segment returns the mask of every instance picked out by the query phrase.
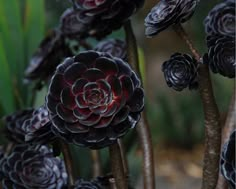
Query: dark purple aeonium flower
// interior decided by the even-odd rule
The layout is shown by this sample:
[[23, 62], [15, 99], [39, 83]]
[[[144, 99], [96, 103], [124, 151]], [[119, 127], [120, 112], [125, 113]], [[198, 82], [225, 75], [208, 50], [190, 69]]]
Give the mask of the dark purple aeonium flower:
[[[82, 39], [88, 37], [90, 32], [90, 25], [91, 25], [93, 20], [92, 18], [88, 19], [86, 19], [86, 17], [83, 18], [80, 10], [74, 10], [73, 8], [69, 8], [65, 10], [60, 19], [60, 30], [63, 36], [69, 37], [71, 39]], [[98, 31], [101, 32], [103, 31]]]
[[81, 53], [74, 57], [66, 59], [62, 64], [58, 66], [56, 71], [51, 81], [46, 99], [46, 105], [48, 109], [51, 120], [53, 124], [52, 128], [55, 134], [64, 139], [68, 142], [95, 149], [105, 147], [114, 143], [120, 137], [124, 135], [128, 130], [136, 125], [140, 117], [140, 113], [143, 109], [144, 105], [144, 93], [140, 81], [135, 73], [126, 62], [121, 59], [113, 57], [109, 54], [92, 51], [87, 51]]
[[[125, 22], [139, 9], [143, 6], [144, 2], [144, 0], [130, 0], [126, 1], [120, 0], [112, 0], [114, 1], [108, 0], [75, 0], [75, 6], [77, 9], [78, 16], [77, 17], [80, 23], [84, 23], [86, 25], [87, 29], [87, 33], [91, 36], [98, 38], [102, 38], [109, 34], [114, 30], [119, 29], [123, 24]], [[77, 25], [81, 26], [79, 23]]]
[[172, 88], [177, 91], [181, 91], [186, 88], [192, 89], [196, 89], [198, 87], [197, 76], [197, 63], [195, 59], [189, 55], [185, 54], [176, 53], [171, 56], [169, 60], [165, 61], [162, 66], [162, 70], [164, 74], [164, 76], [168, 86]]
[[94, 181], [87, 181], [82, 179], [78, 179], [76, 182], [74, 187], [72, 188], [75, 189], [109, 189], [104, 187], [98, 182]]
[[12, 114], [5, 117], [4, 120], [6, 128], [5, 129], [6, 135], [8, 139], [15, 143], [20, 144], [30, 143], [45, 144], [50, 142], [54, 140], [56, 136], [52, 133], [51, 128], [51, 123], [48, 116], [48, 112], [46, 108], [42, 106], [43, 107], [41, 107], [37, 109], [29, 109], [18, 111]]
[[146, 36], [151, 37], [158, 34], [159, 33], [164, 30], [173, 25], [183, 23], [190, 19], [194, 13], [196, 7], [199, 2], [199, 0], [160, 0], [156, 6], [155, 5], [145, 19], [146, 32], [145, 30], [145, 32]]
[[[101, 176], [99, 176], [92, 180], [88, 181], [81, 179], [81, 178], [77, 180], [73, 189], [111, 189], [111, 183], [114, 183], [115, 181], [114, 177], [110, 174], [109, 175]], [[128, 189], [133, 189], [133, 186], [132, 188], [129, 184]]]
[[235, 37], [235, 19], [236, 21], [235, 12], [235, 0], [226, 0], [221, 3], [217, 4], [209, 13], [204, 22], [205, 26], [205, 31], [208, 36], [211, 35], [223, 35], [228, 36]]
[[3, 176], [2, 180], [3, 188], [6, 189], [31, 189], [35, 188], [40, 189], [62, 189], [67, 183], [67, 174], [65, 170], [64, 162], [59, 158], [53, 156], [52, 151], [48, 147], [44, 146], [36, 146], [20, 145], [16, 145], [13, 150], [9, 156], [4, 158], [2, 161], [0, 169]]
[[228, 182], [231, 189], [234, 189], [236, 185], [236, 174], [235, 157], [235, 144], [236, 130], [234, 130], [230, 136], [229, 140], [228, 141], [224, 146], [221, 156], [221, 172], [222, 174]]
[[236, 63], [235, 60], [235, 38], [230, 36], [218, 35], [211, 35], [207, 37], [208, 54], [207, 52], [203, 57], [203, 61], [205, 64], [209, 64], [209, 66], [212, 72], [221, 74], [223, 76], [230, 78], [234, 78], [235, 76]]
[[64, 38], [59, 30], [51, 30], [47, 35], [42, 41], [39, 46], [37, 50], [32, 57], [29, 65], [25, 71], [25, 81], [40, 80], [47, 80], [51, 77], [57, 66], [65, 57], [72, 56], [72, 53], [68, 46], [65, 42], [65, 38]]
[[126, 43], [122, 40], [116, 39], [107, 39], [109, 40], [105, 40], [98, 43], [94, 49], [96, 51], [110, 53], [112, 56], [123, 59], [125, 61], [127, 61], [127, 47]]
[[49, 114], [47, 109], [43, 106], [41, 107], [40, 107], [33, 112], [31, 118], [26, 120], [24, 123], [23, 127], [25, 131], [25, 142], [37, 144], [46, 144], [52, 142], [55, 138], [55, 136], [51, 130], [51, 126], [52, 124], [50, 120], [49, 119]]
[[26, 120], [31, 118], [33, 113], [34, 109], [28, 109], [24, 110], [18, 111], [12, 114], [7, 116], [3, 118], [6, 127], [5, 128], [6, 135], [8, 139], [15, 143], [25, 143], [25, 139], [26, 131], [24, 125], [24, 123]]

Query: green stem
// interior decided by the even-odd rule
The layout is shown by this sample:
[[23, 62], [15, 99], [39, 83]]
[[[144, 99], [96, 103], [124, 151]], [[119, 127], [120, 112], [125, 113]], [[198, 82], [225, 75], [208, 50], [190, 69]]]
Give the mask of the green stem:
[[219, 112], [214, 95], [208, 66], [200, 63], [201, 61], [201, 57], [200, 55], [194, 46], [192, 42], [185, 31], [181, 25], [177, 25], [174, 29], [179, 35], [186, 43], [193, 54], [195, 58], [200, 64], [198, 74], [199, 90], [203, 106], [204, 111], [205, 123], [205, 150], [204, 155], [203, 170], [202, 189], [215, 189], [217, 184], [219, 169], [220, 148], [221, 146], [221, 133], [220, 116]]
[[[144, 187], [146, 189], [154, 189], [155, 187], [155, 181], [154, 164], [153, 153], [153, 149], [150, 131], [145, 112], [143, 112], [140, 120], [137, 127], [138, 136], [141, 143], [142, 148], [143, 160], [143, 167]], [[138, 52], [136, 40], [130, 21], [127, 21], [124, 26], [125, 31], [126, 35], [126, 40], [128, 48], [128, 55], [129, 63], [141, 78], [141, 74], [139, 66]]]

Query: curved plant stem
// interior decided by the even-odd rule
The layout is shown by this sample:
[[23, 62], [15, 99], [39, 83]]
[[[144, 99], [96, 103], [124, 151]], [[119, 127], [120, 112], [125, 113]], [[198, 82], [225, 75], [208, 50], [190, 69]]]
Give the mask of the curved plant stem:
[[[202, 189], [215, 189], [217, 183], [219, 170], [220, 146], [221, 148], [221, 133], [220, 116], [213, 92], [208, 65], [200, 64], [199, 67], [198, 77], [199, 85], [199, 90], [201, 98], [203, 104], [205, 120], [205, 146], [203, 172]], [[177, 25], [174, 29], [186, 43], [193, 54], [195, 58], [199, 63], [201, 62], [201, 57], [186, 33], [181, 25]]]
[[73, 166], [72, 157], [69, 147], [69, 145], [63, 141], [59, 142], [61, 143], [61, 151], [62, 151], [65, 163], [68, 176], [68, 189], [71, 189], [74, 185], [75, 181], [74, 183], [74, 177]]
[[93, 165], [93, 177], [96, 177], [102, 174], [101, 162], [100, 155], [99, 151], [97, 150], [91, 150], [91, 154]]
[[229, 139], [230, 135], [235, 128], [236, 123], [235, 122], [236, 107], [236, 103], [235, 88], [233, 92], [233, 93], [229, 107], [228, 111], [227, 116], [224, 127], [224, 132], [222, 133], [224, 133], [222, 137], [222, 145]]
[[[235, 123], [236, 105], [235, 88], [233, 94], [229, 107], [226, 119], [222, 132], [222, 143], [221, 148], [222, 150], [225, 143], [226, 143], [229, 138], [231, 133], [232, 133], [235, 128], [236, 123]], [[227, 183], [224, 177], [223, 177], [220, 172], [219, 175], [217, 186], [216, 189], [227, 189]]]
[[117, 189], [115, 182], [115, 179], [114, 178], [110, 178], [109, 180], [110, 186], [111, 189]]
[[128, 166], [128, 162], [127, 158], [125, 154], [126, 154], [125, 151], [126, 153], [122, 139], [118, 139], [118, 144], [120, 148], [122, 160], [123, 164], [124, 170], [125, 175], [127, 176], [129, 172]]
[[111, 162], [112, 172], [115, 179], [116, 188], [119, 189], [128, 189], [128, 186], [126, 176], [124, 173], [123, 163], [121, 154], [120, 149], [118, 143], [112, 144], [109, 148]]
[[[143, 157], [143, 171], [144, 185], [144, 189], [154, 189], [155, 187], [155, 179], [153, 154], [153, 150], [151, 136], [149, 127], [145, 113], [142, 113], [141, 119], [139, 123], [138, 122], [137, 130], [140, 142], [141, 142]], [[128, 57], [129, 61], [128, 61], [136, 72], [141, 76], [139, 65], [138, 52], [135, 35], [134, 35], [130, 21], [127, 21], [124, 26], [125, 31], [126, 35], [126, 39], [128, 50]]]

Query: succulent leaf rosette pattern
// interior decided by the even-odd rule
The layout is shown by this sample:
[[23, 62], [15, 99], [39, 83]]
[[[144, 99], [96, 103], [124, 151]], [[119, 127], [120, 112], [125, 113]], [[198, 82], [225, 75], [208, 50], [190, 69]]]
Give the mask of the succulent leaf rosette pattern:
[[235, 37], [235, 23], [236, 19], [235, 14], [235, 0], [226, 0], [221, 3], [217, 4], [209, 13], [204, 22], [205, 26], [205, 30], [207, 35], [224, 35], [228, 36]]
[[71, 39], [81, 39], [85, 38], [89, 36], [90, 24], [91, 26], [93, 18], [83, 19], [83, 17], [81, 15], [81, 11], [79, 10], [74, 10], [73, 8], [69, 8], [65, 10], [60, 19], [60, 30], [63, 36], [65, 36]]
[[162, 66], [162, 70], [164, 74], [164, 76], [168, 86], [172, 88], [177, 91], [181, 91], [186, 88], [192, 89], [196, 89], [198, 87], [197, 76], [197, 64], [195, 59], [189, 55], [185, 54], [176, 53], [171, 56], [169, 60], [164, 62]]
[[13, 142], [20, 144], [25, 143], [25, 136], [27, 132], [26, 131], [24, 124], [25, 121], [31, 118], [34, 111], [34, 109], [28, 109], [24, 110], [18, 111], [12, 114], [5, 117], [4, 118], [5, 126], [6, 126], [5, 130], [7, 138], [9, 139]]
[[68, 58], [62, 64], [58, 66], [56, 71], [51, 81], [46, 99], [46, 103], [52, 123], [53, 123], [52, 129], [54, 133], [68, 142], [94, 149], [105, 147], [114, 143], [117, 139], [125, 134], [128, 130], [136, 125], [140, 117], [140, 113], [143, 109], [144, 105], [144, 92], [139, 79], [135, 73], [126, 62], [121, 59], [115, 58], [109, 54], [92, 51], [85, 51], [72, 58]]
[[23, 127], [25, 131], [25, 142], [33, 143], [38, 144], [45, 144], [49, 143], [55, 139], [55, 135], [52, 133], [51, 128], [51, 122], [49, 118], [49, 114], [47, 109], [43, 106], [41, 106], [33, 112], [31, 117], [24, 122]]
[[4, 158], [1, 163], [1, 175], [3, 175], [2, 181], [3, 187], [5, 189], [15, 188], [20, 189], [31, 189], [35, 188], [40, 189], [60, 189], [67, 184], [67, 175], [65, 169], [64, 163], [60, 158], [54, 157], [51, 151], [48, 147], [44, 146], [33, 146], [33, 147], [25, 145], [16, 145], [13, 150], [9, 156]]
[[94, 0], [75, 0], [75, 5], [77, 13], [78, 13], [77, 18], [78, 21], [84, 23], [87, 27], [88, 25], [87, 32], [90, 36], [92, 36], [98, 38], [102, 38], [109, 34], [114, 30], [116, 30], [120, 28], [124, 22], [125, 22], [139, 9], [143, 6], [144, 2], [144, 0], [131, 0], [127, 1], [119, 0], [98, 0], [100, 1]]
[[160, 0], [156, 6], [155, 5], [145, 19], [146, 32], [145, 30], [145, 32], [146, 36], [151, 37], [158, 34], [159, 33], [164, 30], [173, 25], [183, 23], [190, 19], [194, 13], [196, 7], [199, 2], [199, 0]]
[[94, 49], [96, 51], [110, 53], [112, 56], [123, 59], [123, 60], [127, 61], [127, 46], [125, 42], [121, 40], [117, 39], [107, 39], [109, 40], [105, 40], [98, 43]]
[[55, 29], [48, 32], [47, 36], [43, 39], [39, 46], [37, 50], [32, 57], [28, 66], [25, 71], [25, 79], [26, 81], [30, 81], [39, 79], [42, 80], [46, 80], [51, 77], [55, 69], [62, 59], [66, 58], [64, 57], [72, 56], [72, 53], [68, 46], [65, 44], [65, 40], [64, 38], [59, 31]]
[[78, 179], [76, 182], [74, 187], [72, 188], [75, 189], [105, 189], [105, 188], [101, 186], [98, 182], [94, 181], [87, 181], [82, 179]]
[[235, 157], [235, 144], [236, 130], [234, 130], [230, 136], [229, 140], [228, 141], [224, 146], [221, 156], [221, 172], [222, 174], [228, 182], [231, 189], [234, 189], [236, 185], [236, 174]]
[[207, 39], [208, 53], [204, 55], [203, 60], [205, 64], [209, 64], [209, 66], [212, 72], [221, 74], [223, 76], [230, 78], [234, 78], [235, 76], [236, 63], [235, 58], [235, 38], [230, 36], [216, 35], [212, 35], [214, 36], [208, 36]]

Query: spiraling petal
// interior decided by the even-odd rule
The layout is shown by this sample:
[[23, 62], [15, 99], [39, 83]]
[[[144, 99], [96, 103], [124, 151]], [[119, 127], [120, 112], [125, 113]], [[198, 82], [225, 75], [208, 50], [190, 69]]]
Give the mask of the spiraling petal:
[[108, 58], [104, 57], [100, 58], [99, 58], [96, 60], [95, 67], [100, 70], [107, 75], [116, 75], [118, 71], [117, 64], [116, 66], [115, 62]]
[[140, 112], [144, 107], [144, 93], [143, 89], [139, 88], [136, 88], [133, 94], [133, 95], [127, 103], [127, 104], [130, 108], [130, 111], [133, 112]]
[[68, 109], [63, 106], [63, 104], [58, 104], [56, 108], [57, 112], [57, 113], [60, 117], [61, 119], [67, 122], [72, 123], [76, 122], [78, 119], [73, 115], [73, 111]]
[[120, 80], [116, 77], [114, 76], [108, 76], [107, 81], [110, 85], [114, 96], [113, 98], [117, 97], [122, 95], [122, 89]]
[[130, 77], [125, 76], [121, 76], [120, 79], [121, 85], [122, 83], [122, 88], [123, 96], [125, 96], [126, 100], [129, 100], [131, 96], [132, 96], [134, 91], [134, 87], [131, 79], [130, 78]]
[[95, 82], [96, 80], [103, 79], [105, 78], [105, 74], [99, 70], [95, 68], [91, 68], [89, 69], [85, 72], [82, 74], [82, 77], [92, 82]]
[[65, 84], [64, 76], [60, 74], [56, 74], [52, 79], [50, 84], [49, 87], [50, 94], [54, 97], [52, 98], [59, 99], [60, 99], [60, 95], [63, 88], [66, 87], [66, 82]]
[[86, 108], [81, 108], [77, 107], [77, 108], [73, 110], [74, 114], [78, 119], [83, 120], [88, 118], [92, 113], [90, 109]]
[[89, 81], [83, 78], [81, 78], [77, 80], [76, 81], [72, 87], [72, 91], [74, 95], [78, 95], [78, 94], [83, 92], [83, 88], [88, 82]]
[[87, 126], [93, 126], [98, 123], [101, 117], [99, 116], [101, 115], [92, 114], [85, 120], [79, 120], [80, 123]]
[[76, 107], [75, 97], [72, 93], [70, 88], [67, 87], [66, 89], [65, 87], [61, 93], [61, 101], [64, 106], [69, 109], [74, 109], [75, 105]]
[[87, 69], [85, 65], [81, 63], [75, 63], [73, 64], [66, 69], [64, 75], [65, 80], [70, 84], [73, 85], [76, 80], [81, 77], [81, 76], [86, 70]]

